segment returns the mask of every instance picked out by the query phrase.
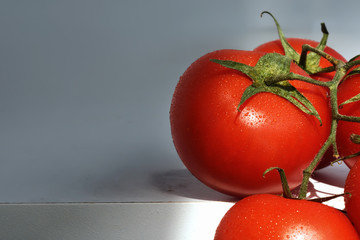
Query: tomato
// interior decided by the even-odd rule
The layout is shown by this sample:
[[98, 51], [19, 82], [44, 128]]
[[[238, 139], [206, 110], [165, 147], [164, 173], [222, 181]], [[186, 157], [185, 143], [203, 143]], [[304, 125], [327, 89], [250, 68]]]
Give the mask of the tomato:
[[[254, 51], [259, 51], [268, 52], [266, 53], [274, 52], [282, 54], [286, 54], [285, 53], [280, 40], [276, 40], [268, 42], [267, 42], [255, 48]], [[302, 45], [307, 44], [313, 47], [316, 47], [319, 43], [319, 42], [307, 39], [297, 38], [287, 38], [288, 43], [292, 46], [297, 53], [301, 54], [302, 50]], [[335, 72], [330, 72], [328, 73], [324, 73], [312, 75], [312, 78], [322, 81], [328, 81], [332, 80], [335, 74]], [[324, 50], [327, 53], [335, 58], [345, 62], [347, 61], [342, 55], [333, 49], [327, 46], [326, 46]], [[332, 66], [330, 62], [328, 62], [325, 58], [321, 58], [319, 64], [319, 66], [323, 68]]]
[[292, 239], [329, 240], [335, 240], [344, 239], [351, 240], [360, 239], [356, 231], [349, 220], [343, 213], [336, 209], [320, 203], [312, 202], [305, 200], [288, 199], [278, 196], [265, 194], [251, 196], [238, 201], [224, 216], [217, 228], [214, 240], [222, 240], [261, 239], [273, 240], [277, 239], [281, 240]]
[[[360, 233], [360, 214], [359, 216], [360, 210], [360, 163], [358, 160], [353, 166], [350, 170], [345, 182], [344, 192], [346, 193], [344, 197], [345, 203], [345, 208], [347, 212], [349, 218], [352, 222], [359, 233]], [[346, 194], [349, 193], [351, 194]]]
[[[339, 121], [338, 125], [337, 134], [337, 141], [338, 149], [340, 156], [344, 157], [355, 153], [360, 152], [360, 145], [353, 143], [350, 139], [351, 134], [360, 134], [360, 123], [351, 122], [345, 121]], [[339, 104], [355, 96], [360, 93], [360, 75], [358, 74], [350, 76], [340, 83], [338, 90], [338, 100]], [[350, 116], [356, 116], [360, 117], [360, 101], [346, 104], [339, 108], [339, 113]], [[358, 156], [345, 160], [346, 165], [351, 168], [360, 157]]]
[[[251, 51], [231, 50], [218, 50], [202, 56], [189, 67], [180, 78], [173, 95], [170, 111], [171, 132], [176, 150], [183, 163], [195, 177], [213, 189], [234, 196], [241, 196], [259, 193], [275, 193], [283, 191], [277, 172], [271, 172], [262, 177], [264, 171], [271, 167], [279, 167], [284, 169], [287, 176], [290, 188], [294, 188], [302, 182], [302, 172], [312, 160], [329, 134], [330, 113], [325, 95], [310, 84], [295, 80], [291, 82], [301, 93], [311, 101], [323, 120], [322, 127], [315, 117], [304, 113], [287, 100], [271, 93], [258, 93], [250, 98], [237, 110], [238, 104], [245, 89], [252, 83], [249, 77], [239, 71], [224, 67], [209, 60], [212, 59], [230, 60], [254, 66], [265, 53]], [[295, 64], [291, 63], [291, 72], [306, 76], [307, 74]]]
[[[279, 39], [273, 41], [267, 42], [255, 48], [254, 51], [261, 51], [269, 53], [272, 52], [276, 52], [285, 55], [285, 52], [280, 40]], [[286, 38], [288, 42], [298, 54], [301, 54], [303, 44], [307, 44], [315, 48], [319, 43], [319, 42], [307, 39], [297, 38]], [[317, 168], [320, 169], [330, 165], [331, 162], [335, 160], [333, 154], [332, 148], [330, 148], [325, 154], [323, 158]], [[335, 74], [335, 70], [334, 72], [323, 73], [317, 74], [312, 75], [311, 77], [320, 81], [328, 81], [332, 80]], [[345, 62], [347, 61], [342, 55], [330, 47], [326, 46], [324, 51], [335, 58]], [[324, 58], [320, 58], [319, 65], [322, 68], [324, 68], [332, 66], [331, 63]], [[327, 91], [327, 89], [322, 89], [322, 91]], [[313, 86], [316, 87], [318, 86]]]

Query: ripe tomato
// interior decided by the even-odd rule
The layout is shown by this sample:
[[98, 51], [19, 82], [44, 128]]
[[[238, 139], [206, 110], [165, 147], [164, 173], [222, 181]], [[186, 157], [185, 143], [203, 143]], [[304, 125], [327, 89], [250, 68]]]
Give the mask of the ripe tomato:
[[[272, 52], [276, 52], [285, 55], [285, 52], [280, 40], [271, 41], [263, 44], [255, 48], [254, 51], [261, 51], [269, 53]], [[288, 42], [298, 54], [301, 54], [303, 44], [307, 44], [315, 48], [319, 43], [319, 42], [307, 39], [297, 38], [286, 38]], [[333, 154], [332, 148], [330, 148], [325, 154], [322, 160], [316, 169], [320, 169], [330, 165], [331, 162], [335, 160]], [[333, 79], [335, 72], [329, 72], [327, 73], [323, 73], [311, 75], [311, 77], [320, 81], [329, 81]], [[340, 53], [329, 47], [327, 45], [323, 51], [329, 54], [335, 58], [340, 60], [346, 62], [346, 60]], [[324, 68], [332, 66], [331, 63], [324, 58], [320, 58], [319, 65], [322, 68]], [[327, 91], [327, 89], [323, 88], [322, 91]], [[316, 87], [318, 86], [313, 86]], [[318, 87], [321, 88], [323, 87]]]
[[[360, 134], [360, 123], [351, 122], [345, 121], [339, 121], [338, 125], [337, 134], [337, 141], [338, 149], [340, 156], [344, 157], [355, 153], [360, 152], [360, 145], [353, 143], [350, 139], [351, 134]], [[360, 93], [360, 75], [358, 74], [356, 75], [352, 75], [340, 83], [338, 90], [338, 102], [341, 103], [353, 97]], [[360, 101], [346, 104], [339, 108], [339, 113], [350, 116], [356, 116], [360, 117]], [[360, 157], [360, 156], [345, 160], [346, 165], [351, 168]]]
[[356, 231], [349, 220], [343, 213], [336, 209], [322, 204], [305, 200], [286, 199], [282, 197], [268, 194], [262, 194], [251, 196], [238, 201], [224, 216], [217, 228], [214, 240], [269, 239], [273, 240], [277, 239], [281, 240], [292, 239], [329, 240], [335, 240], [344, 239], [351, 240], [360, 239]]
[[[282, 189], [278, 174], [274, 172], [268, 173], [264, 179], [262, 176], [264, 171], [271, 167], [279, 167], [284, 169], [287, 176], [290, 188], [294, 188], [302, 182], [302, 172], [312, 160], [329, 134], [330, 113], [325, 96], [310, 84], [295, 80], [290, 82], [311, 102], [320, 115], [324, 126], [320, 126], [319, 122], [315, 117], [304, 113], [287, 100], [271, 93], [259, 93], [249, 98], [237, 111], [237, 106], [245, 89], [252, 83], [249, 77], [239, 71], [227, 68], [210, 61], [210, 59], [230, 60], [254, 66], [265, 53], [251, 51], [231, 50], [219, 50], [204, 55], [193, 63], [180, 78], [175, 90], [171, 104], [170, 115], [171, 130], [174, 144], [180, 158], [193, 175], [201, 181], [212, 188], [229, 195], [240, 196], [258, 193], [281, 193]], [[291, 63], [291, 72], [306, 76], [307, 74], [295, 64]]]
[[[275, 40], [273, 41], [267, 42], [255, 48], [254, 51], [261, 51], [269, 53], [274, 52], [279, 53], [284, 55], [285, 53], [280, 40]], [[307, 39], [297, 38], [287, 38], [288, 43], [292, 46], [297, 53], [301, 54], [302, 50], [302, 45], [307, 44], [313, 47], [316, 47], [319, 43], [319, 42]], [[312, 78], [322, 81], [328, 81], [332, 80], [335, 74], [335, 72], [330, 72], [328, 73], [324, 73], [312, 75]], [[346, 62], [346, 59], [339, 53], [333, 49], [327, 46], [326, 46], [324, 50], [324, 52], [328, 53], [329, 54], [335, 58], [340, 60]], [[328, 62], [325, 58], [321, 58], [319, 64], [319, 66], [323, 68], [332, 66], [330, 62]]]
[[345, 202], [345, 208], [347, 212], [349, 218], [352, 222], [359, 233], [360, 233], [360, 214], [359, 216], [360, 210], [360, 162], [358, 161], [357, 161], [350, 170], [345, 182], [344, 192], [349, 193], [352, 195], [346, 194], [345, 194], [344, 198]]

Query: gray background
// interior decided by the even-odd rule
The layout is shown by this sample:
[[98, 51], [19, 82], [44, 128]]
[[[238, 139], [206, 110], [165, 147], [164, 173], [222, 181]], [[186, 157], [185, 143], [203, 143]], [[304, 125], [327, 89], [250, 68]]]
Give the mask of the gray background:
[[260, 1], [220, 1], [216, 0], [148, 1], [73, 0], [55, 1], [1, 0], [0, 8], [0, 202], [128, 202], [186, 200], [229, 200], [226, 196], [214, 192], [201, 185], [185, 170], [172, 145], [168, 115], [172, 93], [179, 77], [195, 59], [210, 51], [225, 48], [250, 50], [262, 43], [277, 38], [275, 26], [270, 16], [259, 17], [262, 10], [269, 10], [276, 16], [287, 37], [301, 37], [321, 40], [320, 22], [326, 22], [330, 34], [328, 45], [336, 49], [348, 59], [360, 52], [358, 41], [360, 34], [358, 26], [360, 2], [356, 1]]

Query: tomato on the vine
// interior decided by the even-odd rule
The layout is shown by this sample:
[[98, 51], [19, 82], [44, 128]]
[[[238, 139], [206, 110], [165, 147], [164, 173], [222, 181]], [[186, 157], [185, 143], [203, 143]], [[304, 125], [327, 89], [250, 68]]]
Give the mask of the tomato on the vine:
[[359, 233], [360, 233], [360, 214], [359, 216], [360, 210], [360, 161], [357, 161], [350, 170], [345, 182], [344, 193], [345, 191], [344, 201], [345, 199], [345, 208], [347, 212], [349, 218], [352, 222]]
[[[341, 61], [346, 62], [346, 59], [339, 53], [326, 45], [329, 33], [324, 23], [321, 24], [321, 30], [323, 34], [322, 39], [318, 42], [313, 40], [301, 38], [286, 38], [278, 22], [274, 16], [269, 12], [265, 11], [261, 13], [261, 17], [265, 13], [269, 14], [273, 19], [276, 25], [277, 31], [278, 31], [279, 39], [277, 40], [267, 42], [255, 48], [254, 51], [261, 51], [269, 53], [274, 52], [282, 54], [287, 56], [294, 60], [296, 63], [300, 64], [300, 57], [302, 53], [304, 44], [309, 45], [322, 51]], [[307, 60], [305, 66], [302, 66], [313, 78], [322, 81], [328, 81], [332, 80], [335, 74], [335, 71], [323, 73], [317, 73], [319, 69], [331, 67], [332, 65], [328, 60], [315, 53], [307, 53]]]
[[[309, 165], [327, 137], [329, 133], [330, 112], [325, 94], [310, 84], [296, 80], [290, 81], [313, 105], [318, 112], [323, 122], [322, 127], [315, 117], [304, 113], [287, 100], [271, 93], [265, 92], [258, 93], [247, 100], [237, 109], [240, 100], [246, 88], [252, 84], [251, 79], [245, 74], [210, 61], [210, 59], [230, 60], [254, 67], [265, 53], [252, 51], [230, 50], [218, 50], [202, 56], [191, 65], [180, 78], [175, 90], [171, 105], [170, 114], [171, 130], [174, 144], [180, 158], [193, 175], [211, 188], [230, 195], [241, 196], [259, 193], [277, 193], [283, 191], [277, 173], [269, 173], [263, 178], [264, 171], [271, 167], [278, 167], [284, 169], [287, 176], [290, 188], [294, 188], [302, 182], [302, 171]], [[292, 62], [290, 71], [303, 76], [309, 75]]]
[[281, 240], [292, 239], [329, 240], [337, 240], [342, 239], [351, 240], [360, 239], [355, 229], [349, 220], [343, 213], [336, 209], [320, 203], [313, 202], [306, 200], [288, 199], [278, 196], [266, 194], [260, 194], [247, 197], [239, 201], [225, 214], [217, 228], [214, 240], [269, 239], [273, 240], [277, 239]]
[[[261, 51], [269, 53], [274, 52], [279, 53], [285, 55], [284, 47], [283, 47], [281, 42], [278, 38], [278, 40], [270, 41], [263, 44], [255, 48], [254, 51]], [[298, 38], [286, 38], [288, 42], [298, 54], [301, 54], [303, 45], [306, 44], [314, 47], [318, 46], [319, 42], [313, 40]], [[332, 72], [322, 73], [311, 75], [311, 77], [320, 81], [328, 81], [332, 80], [335, 74], [335, 71]], [[335, 58], [345, 62], [347, 61], [343, 56], [331, 47], [326, 46], [323, 52], [327, 53]], [[331, 63], [324, 58], [320, 58], [319, 67], [324, 68], [332, 66]]]
[[[341, 157], [348, 156], [360, 152], [360, 144], [356, 144], [351, 141], [351, 134], [360, 134], [360, 123], [353, 122], [347, 121], [339, 121], [337, 131], [337, 140], [338, 150]], [[339, 105], [360, 93], [360, 74], [355, 74], [348, 77], [341, 82], [338, 89], [338, 99]], [[360, 102], [356, 101], [351, 103], [345, 104], [339, 107], [339, 113], [350, 116], [355, 116], [360, 117]], [[356, 161], [360, 159], [360, 155], [352, 158], [346, 159], [345, 162], [350, 169], [354, 165]]]
[[[267, 42], [255, 48], [254, 51], [261, 51], [269, 53], [274, 52], [286, 55], [291, 58], [299, 64], [299, 58], [302, 53], [303, 49], [303, 45], [307, 44], [315, 48], [320, 48], [326, 53], [339, 60], [345, 62], [347, 61], [342, 55], [332, 48], [325, 45], [326, 44], [328, 33], [324, 23], [323, 25], [322, 23], [323, 39], [319, 42], [312, 40], [300, 38], [285, 38], [279, 25], [278, 24], [276, 19], [269, 13], [273, 18], [277, 26], [278, 31], [280, 39], [272, 41]], [[304, 69], [310, 72], [317, 68], [321, 69], [333, 66], [329, 61], [322, 57], [314, 53], [307, 54], [309, 60], [306, 65]], [[330, 165], [331, 162], [335, 160], [333, 152], [331, 146], [323, 157], [321, 161], [318, 165], [317, 169], [320, 169]], [[335, 75], [335, 70], [330, 72], [317, 73], [311, 74], [312, 78], [320, 81], [327, 82], [332, 80]], [[318, 88], [322, 91], [329, 93], [328, 89], [322, 87], [316, 86], [312, 86]]]

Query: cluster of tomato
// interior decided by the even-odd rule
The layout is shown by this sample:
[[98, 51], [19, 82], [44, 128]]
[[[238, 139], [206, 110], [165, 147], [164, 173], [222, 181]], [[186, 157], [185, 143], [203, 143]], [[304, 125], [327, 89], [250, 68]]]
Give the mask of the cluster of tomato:
[[[326, 87], [302, 80], [280, 81], [273, 86], [267, 82], [269, 78], [295, 75], [321, 82], [332, 82], [337, 72], [337, 66], [332, 71], [316, 72], [300, 66], [297, 58], [301, 56], [305, 43], [315, 48], [320, 46], [318, 41], [296, 38], [284, 38], [278, 25], [280, 40], [267, 42], [250, 51], [226, 49], [211, 52], [197, 59], [180, 78], [173, 96], [170, 112], [170, 119], [173, 141], [180, 158], [192, 174], [208, 186], [223, 193], [242, 198], [226, 214], [220, 223], [215, 236], [215, 240], [248, 239], [359, 239], [360, 225], [360, 162], [356, 162], [358, 157], [346, 159], [346, 164], [351, 169], [345, 185], [345, 203], [347, 215], [336, 209], [323, 204], [303, 199], [281, 197], [284, 187], [276, 171], [271, 171], [264, 175], [265, 171], [272, 167], [283, 170], [287, 178], [287, 184], [292, 191], [303, 182], [303, 171], [311, 164], [332, 131], [333, 111], [329, 102], [329, 91]], [[336, 154], [329, 148], [316, 168], [326, 167], [336, 158], [345, 157], [360, 151], [360, 145], [351, 140], [352, 133], [360, 132], [360, 123], [348, 121], [335, 120], [337, 124], [336, 131]], [[336, 86], [336, 101], [342, 103], [360, 93], [360, 76], [354, 69]], [[314, 65], [319, 69], [331, 69], [333, 62], [311, 51], [308, 55], [308, 66]], [[338, 108], [339, 113], [348, 116], [360, 116], [360, 101], [354, 101]], [[348, 61], [332, 48], [324, 46], [321, 50], [337, 61], [345, 63]], [[290, 91], [289, 95], [283, 95], [283, 91]]]

